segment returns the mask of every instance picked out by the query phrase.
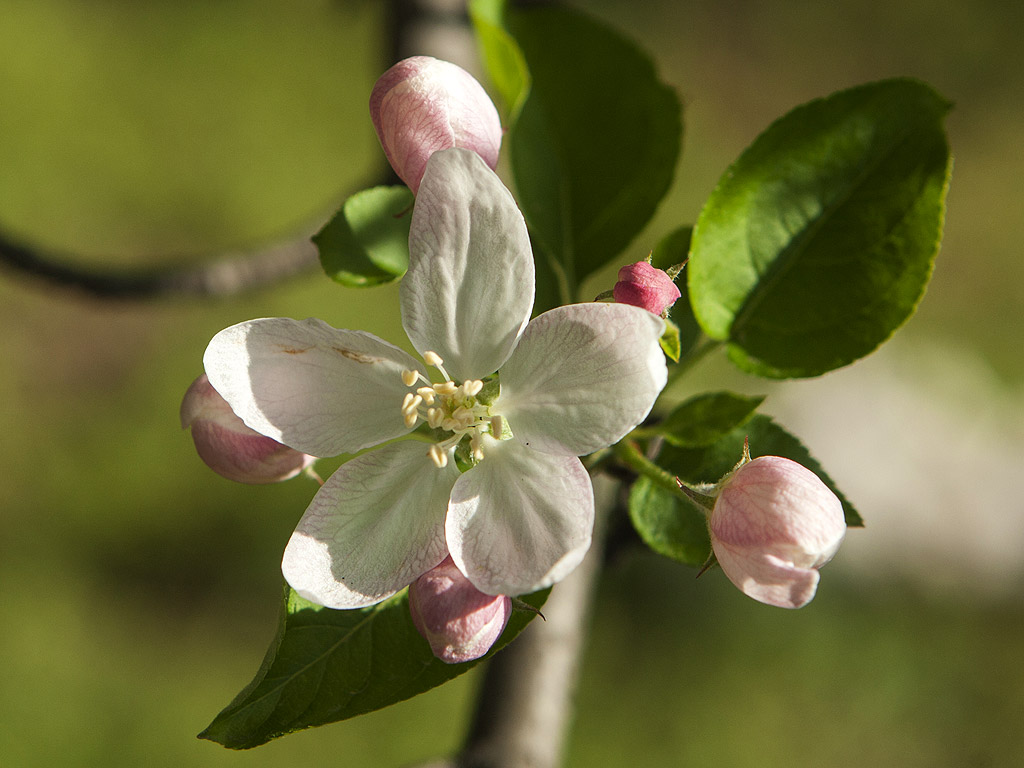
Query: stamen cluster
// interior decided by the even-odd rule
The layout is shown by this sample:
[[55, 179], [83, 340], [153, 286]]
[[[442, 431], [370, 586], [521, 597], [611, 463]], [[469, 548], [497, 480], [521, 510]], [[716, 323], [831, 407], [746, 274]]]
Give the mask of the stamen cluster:
[[445, 380], [439, 383], [432, 383], [416, 370], [407, 369], [402, 372], [403, 383], [410, 388], [422, 383], [414, 392], [407, 393], [401, 406], [405, 425], [413, 429], [421, 419], [431, 428], [454, 433], [451, 437], [430, 446], [428, 454], [440, 469], [447, 465], [449, 452], [457, 446], [466, 435], [470, 435], [470, 451], [474, 462], [483, 459], [482, 436], [489, 430], [500, 439], [502, 429], [500, 417], [491, 417], [488, 406], [479, 402], [476, 397], [484, 387], [483, 381], [478, 379], [467, 380], [457, 385], [444, 369], [442, 359], [435, 352], [429, 351], [424, 354], [424, 360], [429, 366], [436, 367]]

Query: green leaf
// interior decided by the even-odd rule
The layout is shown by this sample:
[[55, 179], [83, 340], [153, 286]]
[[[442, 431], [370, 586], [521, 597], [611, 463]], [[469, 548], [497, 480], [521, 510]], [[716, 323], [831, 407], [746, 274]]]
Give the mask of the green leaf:
[[658, 428], [667, 442], [680, 447], [697, 447], [711, 445], [733, 430], [749, 421], [757, 408], [764, 400], [764, 396], [745, 396], [723, 391], [698, 395], [677, 406]]
[[644, 542], [657, 553], [686, 564], [700, 566], [706, 561], [711, 548], [706, 519], [689, 501], [657, 484], [647, 477], [641, 477], [631, 488], [629, 498], [629, 512], [632, 523]]
[[319, 251], [321, 263], [325, 272], [334, 280], [349, 287], [367, 287], [391, 282], [403, 276], [408, 266], [408, 241], [414, 196], [406, 186], [392, 186], [367, 189], [350, 196], [336, 215], [313, 239]]
[[521, 49], [503, 26], [504, 0], [470, 0], [469, 10], [482, 60], [502, 103], [504, 116], [507, 121], [514, 121], [530, 88], [530, 76]]
[[710, 338], [729, 342], [730, 358], [746, 371], [769, 377], [813, 376], [846, 365], [876, 349], [912, 314], [928, 283], [941, 235], [951, 159], [941, 121], [951, 106], [924, 83], [899, 78], [858, 87], [800, 106], [766, 129], [723, 176], [695, 224], [688, 279], [690, 296], [697, 319]]
[[687, 448], [668, 445], [657, 458], [657, 464], [690, 484], [715, 483], [734, 468], [742, 454], [744, 440], [749, 438], [751, 457], [774, 455], [785, 457], [798, 462], [812, 471], [837, 495], [842, 503], [847, 526], [863, 526], [863, 519], [801, 442], [767, 416], [758, 414], [753, 416], [749, 421], [735, 428], [711, 445]]
[[[520, 206], [538, 241], [564, 270], [566, 283], [574, 289], [582, 279], [618, 255], [650, 219], [672, 180], [681, 142], [681, 108], [674, 91], [659, 80], [649, 56], [617, 32], [579, 12], [558, 6], [518, 8], [497, 12], [505, 4], [491, 1], [489, 20], [500, 17], [523, 55], [529, 74], [529, 92], [509, 129], [508, 145]], [[509, 79], [509, 66], [500, 65], [490, 72], [493, 80]]]
[[[410, 618], [406, 591], [375, 606], [354, 610], [333, 610], [308, 602], [286, 587], [279, 630], [254, 680], [223, 710], [199, 736], [236, 750], [258, 746], [287, 733], [354, 717], [415, 696], [465, 673], [481, 660], [448, 666], [433, 656], [427, 642], [418, 634]], [[536, 615], [530, 611], [515, 611], [501, 637], [484, 659], [511, 641]], [[522, 598], [538, 609], [549, 594], [547, 590]]]
[[[685, 226], [672, 231], [661, 240], [652, 251], [651, 262], [654, 267], [665, 270], [676, 267], [688, 260], [693, 227]], [[681, 296], [670, 309], [670, 320], [678, 327], [680, 356], [689, 352], [694, 348], [701, 334], [701, 329], [694, 316], [688, 293], [684, 288]], [[684, 285], [684, 278], [681, 274], [676, 279], [677, 285]], [[677, 356], [674, 360], [679, 361]]]

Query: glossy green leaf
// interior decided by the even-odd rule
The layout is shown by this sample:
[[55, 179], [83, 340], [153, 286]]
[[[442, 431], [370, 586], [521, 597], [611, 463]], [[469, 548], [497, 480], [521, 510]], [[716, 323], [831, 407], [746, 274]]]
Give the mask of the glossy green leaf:
[[[291, 732], [350, 718], [409, 698], [455, 678], [472, 668], [478, 661], [450, 665], [437, 660], [411, 622], [406, 591], [375, 606], [356, 610], [333, 610], [308, 602], [286, 587], [279, 630], [254, 680], [229, 704], [199, 736], [233, 749], [249, 749]], [[509, 642], [536, 616], [532, 611], [515, 611], [501, 637], [485, 659]], [[537, 609], [546, 600], [547, 590], [522, 598]]]
[[530, 76], [521, 49], [503, 25], [505, 0], [470, 0], [469, 11], [483, 62], [492, 82], [500, 97], [503, 114], [507, 121], [514, 120], [530, 88]]
[[698, 566], [706, 561], [711, 550], [709, 535], [705, 516], [690, 502], [677, 493], [670, 491], [646, 477], [642, 477], [634, 483], [630, 491], [628, 508], [632, 523], [644, 542], [657, 553], [686, 564]]
[[750, 456], [778, 455], [796, 461], [814, 472], [841, 499], [847, 524], [851, 526], [863, 526], [863, 521], [859, 514], [801, 442], [767, 416], [757, 414], [745, 423], [735, 428], [711, 445], [687, 448], [669, 445], [662, 451], [657, 460], [658, 465], [690, 484], [715, 483], [734, 468], [742, 455], [744, 440], [749, 438]]
[[941, 235], [951, 158], [941, 122], [951, 105], [924, 84], [899, 78], [858, 87], [800, 106], [766, 129], [723, 176], [695, 224], [688, 278], [690, 296], [697, 319], [709, 337], [728, 342], [730, 357], [744, 370], [770, 377], [812, 376], [843, 366], [875, 350], [912, 314], [928, 283]]
[[668, 443], [683, 447], [697, 447], [711, 445], [733, 430], [749, 421], [757, 408], [764, 400], [764, 396], [747, 396], [726, 392], [716, 392], [695, 396], [676, 407], [658, 428]]
[[[649, 220], [672, 180], [681, 142], [681, 109], [674, 91], [659, 80], [649, 56], [616, 31], [575, 10], [557, 6], [513, 8], [500, 13], [492, 0], [488, 19], [500, 18], [522, 53], [529, 75], [529, 91], [509, 129], [508, 144], [519, 204], [539, 243], [564, 271], [563, 282], [572, 287], [621, 252]], [[491, 72], [493, 80], [508, 79], [508, 66]]]
[[336, 215], [312, 240], [319, 250], [321, 263], [326, 273], [334, 280], [349, 287], [367, 287], [391, 282], [403, 276], [408, 266], [408, 241], [414, 195], [405, 185], [365, 189], [349, 197]]

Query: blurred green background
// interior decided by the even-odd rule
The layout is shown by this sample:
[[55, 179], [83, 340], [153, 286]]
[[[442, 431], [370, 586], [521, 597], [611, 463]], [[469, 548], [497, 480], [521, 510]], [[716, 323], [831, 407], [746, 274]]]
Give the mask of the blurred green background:
[[[643, 43], [686, 103], [687, 136], [674, 191], [622, 262], [641, 259], [663, 233], [693, 219], [724, 168], [769, 122], [800, 102], [861, 82], [899, 74], [923, 78], [957, 104], [947, 124], [956, 159], [944, 244], [931, 289], [917, 315], [889, 346], [868, 360], [818, 380], [768, 388], [710, 360], [678, 393], [719, 385], [772, 394], [765, 409], [800, 434], [868, 520], [827, 568], [817, 600], [799, 613], [767, 608], [745, 598], [717, 572], [695, 582], [692, 571], [638, 553], [621, 558], [605, 574], [567, 765], [1010, 766], [1024, 753], [1024, 532], [1020, 458], [1024, 444], [1024, 261], [1019, 254], [1024, 127], [1024, 9], [990, 0], [923, 2], [629, 2], [576, 2]], [[233, 299], [102, 302], [1, 271], [0, 466], [0, 766], [291, 765], [399, 766], [449, 752], [460, 742], [477, 675], [371, 716], [291, 736], [251, 752], [233, 753], [194, 736], [250, 680], [275, 629], [281, 549], [316, 486], [307, 480], [256, 489], [221, 480], [202, 465], [176, 419], [181, 395], [197, 374], [208, 338], [227, 325], [257, 316], [313, 316], [401, 340], [395, 288], [347, 291], [315, 273]], [[286, 0], [156, 1], [0, 0], [0, 229], [78, 262], [110, 266], [198, 263], [218, 253], [280, 242], [315, 228], [348, 193], [374, 181], [383, 163], [365, 107], [374, 78], [390, 64], [381, 3]], [[595, 281], [595, 293], [609, 286], [610, 273]]]

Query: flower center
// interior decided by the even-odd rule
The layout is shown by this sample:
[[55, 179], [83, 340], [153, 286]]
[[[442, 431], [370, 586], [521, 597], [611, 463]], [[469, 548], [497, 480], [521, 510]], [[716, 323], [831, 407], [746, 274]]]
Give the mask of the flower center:
[[475, 462], [483, 458], [483, 435], [489, 433], [500, 439], [503, 429], [502, 417], [489, 415], [489, 406], [479, 402], [477, 398], [484, 386], [483, 380], [466, 380], [457, 385], [444, 369], [442, 359], [434, 352], [428, 351], [422, 356], [427, 365], [438, 369], [444, 379], [442, 383], [432, 383], [416, 370], [404, 370], [402, 374], [403, 383], [414, 390], [406, 394], [402, 404], [402, 412], [406, 427], [413, 428], [422, 420], [432, 429], [450, 432], [451, 436], [431, 445], [428, 454], [439, 469], [446, 466], [451, 452], [468, 436], [470, 454]]

